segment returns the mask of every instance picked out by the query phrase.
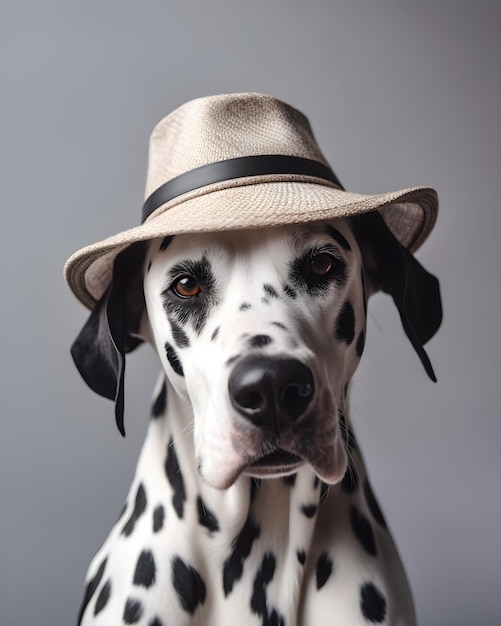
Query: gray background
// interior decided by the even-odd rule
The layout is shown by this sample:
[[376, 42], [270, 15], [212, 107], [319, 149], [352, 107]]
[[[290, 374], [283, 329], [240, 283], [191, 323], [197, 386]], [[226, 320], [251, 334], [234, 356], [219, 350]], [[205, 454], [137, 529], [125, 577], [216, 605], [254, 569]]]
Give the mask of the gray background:
[[367, 350], [353, 387], [353, 413], [375, 488], [397, 540], [412, 584], [421, 624], [441, 626], [501, 624], [500, 469], [500, 221], [500, 11], [498, 2], [280, 0], [224, 1], [2, 1], [1, 6], [1, 317], [2, 341], [0, 469], [0, 621], [7, 626], [74, 624], [88, 562], [115, 520], [130, 483], [148, 419], [149, 400], [157, 370], [156, 356], [146, 347], [130, 357], [127, 377], [126, 440], [115, 430], [111, 404], [88, 391], [69, 358], [69, 347], [87, 315], [63, 284], [62, 267], [67, 256], [80, 247], [138, 223], [145, 178], [147, 142], [152, 126], [167, 113], [190, 98], [222, 92], [257, 91], [274, 94], [305, 112], [328, 159], [348, 190], [376, 193], [424, 183], [438, 188], [441, 206], [437, 227], [417, 257], [442, 280], [445, 322], [427, 348], [440, 382], [429, 382], [400, 327], [397, 313], [386, 296], [373, 297]]

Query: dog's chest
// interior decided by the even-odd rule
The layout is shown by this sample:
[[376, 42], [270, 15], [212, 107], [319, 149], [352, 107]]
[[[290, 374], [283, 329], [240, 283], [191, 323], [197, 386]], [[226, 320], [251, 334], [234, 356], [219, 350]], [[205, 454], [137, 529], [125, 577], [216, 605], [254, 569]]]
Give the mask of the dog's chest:
[[342, 485], [327, 489], [307, 467], [287, 478], [258, 481], [245, 477], [225, 493], [204, 489], [185, 468], [192, 464], [189, 448], [183, 447], [182, 439], [174, 439], [162, 420], [152, 421], [124, 511], [90, 566], [82, 624], [140, 624], [146, 626], [197, 624], [205, 626], [234, 623], [244, 626], [273, 625], [332, 624], [335, 618], [346, 624], [399, 623], [392, 618], [400, 614], [407, 615], [405, 623], [412, 624], [412, 605], [398, 557], [367, 481], [361, 458], [354, 451], [353, 463]]

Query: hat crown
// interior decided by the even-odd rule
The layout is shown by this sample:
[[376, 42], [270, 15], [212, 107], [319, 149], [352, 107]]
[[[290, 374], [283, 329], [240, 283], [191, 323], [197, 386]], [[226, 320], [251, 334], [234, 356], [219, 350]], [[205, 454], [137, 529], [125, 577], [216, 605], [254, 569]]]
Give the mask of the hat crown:
[[213, 96], [193, 100], [183, 105], [160, 121], [152, 132], [149, 148], [149, 161], [145, 194], [145, 199], [167, 181], [196, 168], [219, 161], [247, 156], [268, 155], [280, 155], [295, 156], [313, 160], [328, 165], [316, 142], [308, 120], [300, 111], [277, 99], [263, 94], [246, 93]]

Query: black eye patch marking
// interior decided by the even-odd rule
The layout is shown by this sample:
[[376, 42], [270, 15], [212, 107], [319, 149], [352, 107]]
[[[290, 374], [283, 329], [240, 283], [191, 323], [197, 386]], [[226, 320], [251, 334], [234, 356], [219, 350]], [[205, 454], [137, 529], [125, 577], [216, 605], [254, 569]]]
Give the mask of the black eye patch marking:
[[328, 224], [327, 229], [328, 234], [344, 249], [347, 251], [351, 251], [351, 247], [349, 243], [343, 235], [335, 228], [329, 225]]
[[242, 311], [247, 310], [251, 308], [251, 304], [245, 302], [240, 305], [239, 310]]
[[248, 342], [250, 347], [253, 348], [259, 348], [264, 347], [269, 344], [272, 343], [272, 339], [270, 336], [266, 335], [256, 335], [252, 337], [251, 337]]
[[172, 335], [177, 347], [181, 348], [190, 347], [190, 341], [187, 335], [180, 325], [174, 320], [169, 320], [171, 327]]
[[160, 251], [164, 251], [169, 246], [172, 241], [174, 237], [173, 235], [169, 236], [166, 236], [163, 240], [161, 244], [159, 249]]
[[[174, 265], [168, 272], [169, 286], [161, 294], [165, 312], [170, 319], [174, 318], [181, 324], [191, 323], [197, 333], [201, 332], [207, 319], [209, 311], [216, 302], [215, 293], [215, 279], [209, 262], [205, 256], [196, 261], [186, 260]], [[182, 274], [194, 278], [200, 286], [200, 293], [193, 297], [183, 298], [176, 294], [173, 286]]]
[[292, 299], [296, 299], [297, 297], [297, 292], [289, 285], [287, 284], [283, 286], [283, 290], [286, 295], [290, 298]]
[[[325, 292], [333, 281], [339, 285], [344, 283], [346, 279], [346, 264], [344, 260], [340, 258], [336, 249], [330, 246], [323, 246], [309, 250], [292, 261], [289, 268], [289, 279], [295, 289], [306, 291], [311, 295], [319, 295]], [[320, 275], [314, 272], [312, 267], [312, 263], [317, 256], [322, 254], [327, 254], [332, 256], [332, 265], [328, 272]]]
[[219, 333], [219, 327], [216, 327], [216, 328], [213, 333], [211, 337], [211, 341], [215, 341]]
[[350, 345], [354, 339], [355, 329], [355, 319], [353, 307], [348, 300], [343, 306], [336, 321], [336, 338], [340, 341], [344, 342], [348, 345]]
[[175, 373], [180, 376], [184, 376], [183, 368], [182, 367], [181, 362], [176, 352], [172, 346], [166, 341], [165, 348], [166, 354], [168, 361]]
[[272, 298], [277, 298], [279, 297], [278, 293], [272, 285], [268, 284], [264, 284], [263, 287], [264, 291], [266, 295]]

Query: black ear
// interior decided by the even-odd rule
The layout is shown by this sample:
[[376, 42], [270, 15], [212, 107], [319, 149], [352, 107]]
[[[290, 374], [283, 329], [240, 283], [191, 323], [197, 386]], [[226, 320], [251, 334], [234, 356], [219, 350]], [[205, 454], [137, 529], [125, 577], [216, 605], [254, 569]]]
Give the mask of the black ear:
[[75, 364], [86, 383], [98, 394], [115, 401], [115, 412], [116, 422], [121, 434], [125, 435], [123, 419], [124, 399], [125, 354], [135, 348], [143, 340], [131, 335], [139, 330], [141, 317], [145, 309], [142, 282], [142, 268], [146, 251], [146, 244], [137, 242], [118, 255], [114, 263], [112, 281], [100, 300], [95, 306], [86, 323], [72, 346], [71, 351]]
[[364, 268], [373, 288], [383, 291], [391, 295], [398, 309], [404, 330], [420, 359], [429, 377], [436, 383], [436, 378], [431, 364], [423, 346], [437, 331], [442, 321], [442, 307], [438, 279], [426, 271], [414, 257], [394, 236], [379, 213], [375, 211], [352, 218], [350, 222], [362, 253]]

